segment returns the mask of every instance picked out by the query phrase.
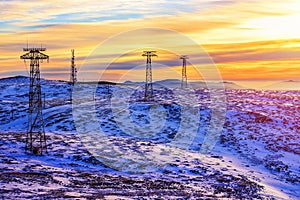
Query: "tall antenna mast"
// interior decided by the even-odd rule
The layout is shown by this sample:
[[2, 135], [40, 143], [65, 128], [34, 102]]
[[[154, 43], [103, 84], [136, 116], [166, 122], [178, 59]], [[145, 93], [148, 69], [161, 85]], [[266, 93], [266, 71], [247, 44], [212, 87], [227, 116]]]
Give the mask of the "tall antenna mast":
[[190, 58], [186, 55], [183, 55], [179, 58], [183, 60], [182, 71], [182, 75], [181, 88], [187, 88], [187, 80], [186, 65], [186, 59]]
[[143, 52], [142, 56], [146, 56], [146, 79], [144, 95], [144, 100], [147, 101], [152, 101], [153, 99], [153, 93], [152, 76], [152, 65], [151, 67], [152, 59], [150, 59], [154, 56], [157, 56], [156, 51], [144, 51], [144, 54]]
[[26, 139], [26, 144], [25, 151], [28, 152], [41, 155], [45, 152], [47, 152], [46, 140], [42, 110], [43, 105], [42, 104], [41, 93], [40, 72], [39, 65], [40, 61], [47, 60], [49, 63], [49, 56], [41, 52], [46, 50], [46, 48], [28, 48], [28, 41], [27, 44], [27, 48], [22, 48], [26, 53], [19, 58], [23, 59], [26, 60], [26, 59], [30, 60], [30, 77], [29, 100], [29, 106], [28, 125], [28, 129]]
[[75, 63], [75, 53], [74, 49], [71, 49], [71, 55], [72, 53], [71, 62], [71, 67], [70, 78], [70, 82], [73, 86], [77, 81], [77, 71]]

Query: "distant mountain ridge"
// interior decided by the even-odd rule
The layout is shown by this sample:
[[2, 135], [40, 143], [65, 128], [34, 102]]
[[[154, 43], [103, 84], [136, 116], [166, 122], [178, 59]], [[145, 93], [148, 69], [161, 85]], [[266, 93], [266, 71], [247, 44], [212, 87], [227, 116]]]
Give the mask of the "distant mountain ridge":
[[[300, 81], [298, 80], [286, 80], [288, 81], [283, 81], [271, 84], [271, 85], [266, 86], [259, 88], [262, 90], [300, 90]], [[229, 81], [225, 81], [221, 82], [211, 81], [212, 82], [208, 82], [211, 88], [222, 88], [223, 86], [227, 89], [247, 89], [247, 87], [244, 87], [234, 82]], [[30, 77], [22, 75], [19, 75], [11, 77], [0, 78], [0, 84], [6, 83], [17, 84], [29, 84], [29, 81]], [[154, 81], [153, 84], [155, 85], [159, 85], [172, 88], [179, 88], [181, 85], [181, 80], [177, 79], [163, 79], [165, 80]], [[143, 86], [146, 83], [143, 81], [132, 81], [128, 80], [122, 83], [118, 83], [107, 81], [98, 81], [98, 85], [99, 84], [112, 84], [110, 85], [121, 84], [129, 85], [131, 84]], [[189, 81], [188, 83], [191, 87], [196, 88], [207, 88], [207, 83], [204, 81]], [[67, 81], [59, 80], [50, 80], [42, 78], [41, 79], [41, 84], [45, 84], [49, 83], [53, 84], [58, 83], [67, 83]], [[87, 84], [90, 83], [90, 82], [78, 82]], [[95, 82], [91, 82], [92, 83], [96, 83], [97, 81], [93, 81]]]
[[26, 76], [18, 75], [19, 76], [9, 77], [1, 78], [0, 81], [0, 83], [25, 83], [29, 81], [30, 79], [30, 78]]
[[[227, 89], [245, 89], [244, 87], [237, 84], [233, 82], [226, 81], [222, 82], [211, 81], [210, 83], [209, 81], [209, 86], [213, 88], [220, 88], [224, 87]], [[177, 88], [181, 86], [181, 80], [177, 79], [163, 79], [165, 80], [161, 80], [153, 82], [154, 85], [160, 85], [172, 88]], [[192, 86], [194, 88], [208, 88], [207, 83], [204, 81], [192, 81], [188, 82], [188, 85]], [[124, 82], [124, 84], [134, 84], [141, 85], [146, 83], [144, 82], [135, 82], [127, 80], [127, 81]], [[223, 87], [222, 85], [223, 83]]]
[[272, 84], [273, 85], [266, 86], [261, 89], [266, 90], [300, 90], [300, 81], [290, 80], [286, 81], [284, 81]]
[[[6, 83], [17, 84], [29, 84], [30, 78], [31, 77], [20, 75], [17, 76], [1, 78], [0, 81], [0, 83], [4, 83], [8, 84]], [[50, 80], [42, 78], [39, 80], [41, 80], [41, 84], [48, 83], [55, 83], [60, 82], [64, 82], [66, 81], [58, 80]]]

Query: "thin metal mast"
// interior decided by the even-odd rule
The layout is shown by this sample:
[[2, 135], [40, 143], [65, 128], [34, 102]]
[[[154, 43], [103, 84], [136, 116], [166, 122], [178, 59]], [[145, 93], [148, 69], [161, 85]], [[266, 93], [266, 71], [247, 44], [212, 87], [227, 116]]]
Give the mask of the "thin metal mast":
[[74, 49], [71, 49], [72, 56], [71, 59], [71, 66], [70, 81], [73, 86], [77, 81], [77, 71], [75, 61], [75, 53]]

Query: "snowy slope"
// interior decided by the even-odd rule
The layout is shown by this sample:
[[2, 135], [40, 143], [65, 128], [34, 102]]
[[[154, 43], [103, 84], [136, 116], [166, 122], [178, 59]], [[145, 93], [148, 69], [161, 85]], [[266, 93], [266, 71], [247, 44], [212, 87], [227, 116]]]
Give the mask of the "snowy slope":
[[[186, 127], [186, 131], [193, 130], [194, 124], [199, 124], [199, 128], [188, 150], [172, 148], [163, 157], [160, 153], [162, 146], [171, 143], [179, 129], [182, 116], [181, 107], [170, 89], [154, 87], [155, 97], [162, 106], [156, 107], [156, 111], [164, 113], [156, 115], [165, 117], [166, 123], [159, 121], [151, 122], [155, 113], [149, 114], [151, 106], [136, 101], [144, 95], [140, 87], [131, 97], [128, 109], [131, 119], [137, 124], [119, 123], [126, 122], [122, 96], [110, 99], [105, 86], [99, 86], [93, 99], [97, 114], [98, 122], [108, 141], [115, 145], [120, 150], [126, 150], [156, 157], [157, 161], [167, 158], [167, 162], [154, 168], [152, 172], [141, 174], [135, 174], [117, 170], [101, 160], [96, 158], [82, 142], [76, 130], [72, 114], [71, 93], [70, 85], [65, 82], [42, 80], [42, 92], [45, 96], [45, 105], [43, 110], [46, 134], [48, 139], [48, 155], [44, 157], [24, 154], [25, 137], [27, 128], [28, 90], [28, 78], [22, 77], [0, 79], [0, 102], [1, 106], [0, 125], [1, 138], [0, 143], [1, 175], [0, 189], [2, 197], [21, 198], [33, 198], [37, 195], [47, 198], [72, 197], [110, 198], [125, 196], [133, 197], [150, 196], [154, 198], [167, 196], [171, 198], [186, 197], [235, 199], [260, 198], [295, 199], [300, 198], [300, 158], [300, 134], [300, 110], [299, 105], [300, 91], [262, 91], [239, 89], [226, 89], [227, 103], [226, 119], [222, 134], [211, 154], [205, 155], [197, 153], [209, 128], [209, 123], [211, 119], [210, 98], [208, 90], [199, 88], [195, 91], [198, 102], [190, 98], [189, 107], [199, 109], [200, 117], [195, 121], [190, 121], [190, 127]], [[157, 127], [157, 132], [148, 137], [141, 135], [134, 135], [139, 131], [138, 127], [147, 127], [147, 123]], [[116, 85], [110, 87], [110, 91], [116, 94], [121, 90], [128, 90], [126, 85]], [[135, 127], [137, 132], [127, 133]], [[83, 84], [82, 88], [86, 88], [88, 84]], [[114, 115], [119, 112], [119, 116]]]

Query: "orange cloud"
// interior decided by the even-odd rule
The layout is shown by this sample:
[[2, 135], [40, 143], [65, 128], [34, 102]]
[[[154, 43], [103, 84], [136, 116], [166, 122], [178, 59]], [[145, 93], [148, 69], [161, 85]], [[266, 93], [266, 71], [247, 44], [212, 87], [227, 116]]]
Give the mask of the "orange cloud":
[[[12, 32], [0, 33], [0, 59], [1, 67], [0, 72], [2, 77], [15, 71], [15, 74], [26, 71], [23, 61], [19, 59], [27, 39], [32, 47], [33, 43], [37, 46], [43, 43], [48, 49], [46, 53], [50, 56], [50, 63], [41, 65], [42, 71], [47, 78], [58, 78], [68, 80], [68, 74], [70, 63], [70, 49], [75, 48], [77, 66], [79, 67], [90, 54], [94, 48], [106, 39], [117, 33], [139, 28], [154, 27], [174, 30], [184, 34], [203, 46], [209, 53], [217, 65], [224, 79], [295, 79], [299, 77], [298, 62], [300, 47], [300, 27], [287, 22], [300, 20], [299, 16], [300, 8], [296, 1], [274, 1], [270, 3], [255, 1], [248, 3], [241, 1], [232, 4], [217, 6], [211, 9], [196, 11], [192, 13], [180, 12], [172, 15], [154, 16], [148, 15], [142, 19], [113, 20], [104, 22], [86, 23], [78, 23], [50, 26], [31, 31], [19, 30]], [[38, 24], [28, 15], [21, 14], [18, 10], [24, 9], [17, 5], [11, 5], [11, 10], [4, 16], [8, 20], [23, 17], [29, 21], [17, 22], [18, 26], [34, 25]], [[180, 72], [180, 63], [174, 55], [162, 53], [158, 60], [164, 63], [168, 62], [175, 71]], [[128, 38], [117, 44], [100, 55], [109, 59], [116, 53], [121, 52], [122, 45], [127, 45], [132, 38]], [[116, 64], [132, 63], [144, 58], [129, 54], [116, 61]], [[179, 41], [174, 41], [174, 45], [192, 54], [194, 50]], [[110, 76], [121, 76], [125, 71], [119, 68], [109, 72]], [[56, 9], [43, 9], [44, 14], [51, 17], [51, 13]], [[188, 70], [189, 77], [197, 77], [192, 69]], [[133, 50], [137, 50], [140, 44], [130, 44]], [[77, 0], [74, 12], [81, 11]], [[57, 14], [64, 13], [63, 8], [58, 8]], [[95, 66], [94, 70], [87, 71], [90, 75], [97, 71]], [[272, 23], [278, 19], [282, 25]], [[285, 30], [278, 31], [281, 25]], [[28, 4], [25, 10], [31, 8]], [[142, 71], [136, 74], [143, 75]], [[39, 6], [45, 5], [39, 2]], [[71, 4], [71, 0], [66, 3]]]

